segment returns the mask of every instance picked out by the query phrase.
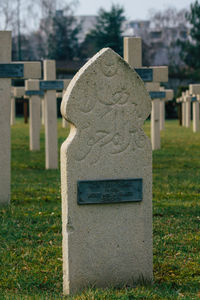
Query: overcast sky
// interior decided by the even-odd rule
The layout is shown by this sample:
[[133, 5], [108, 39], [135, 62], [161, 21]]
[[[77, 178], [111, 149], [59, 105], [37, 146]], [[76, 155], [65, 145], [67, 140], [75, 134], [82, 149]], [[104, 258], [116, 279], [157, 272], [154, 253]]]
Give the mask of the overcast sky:
[[106, 9], [110, 9], [112, 3], [118, 3], [124, 7], [125, 9], [125, 13], [128, 19], [147, 19], [150, 9], [161, 10], [162, 10], [170, 6], [172, 6], [178, 9], [187, 8], [189, 8], [190, 4], [195, 2], [193, 1], [195, 0], [79, 0], [79, 5], [77, 8], [76, 15], [95, 15], [100, 7], [102, 7]]

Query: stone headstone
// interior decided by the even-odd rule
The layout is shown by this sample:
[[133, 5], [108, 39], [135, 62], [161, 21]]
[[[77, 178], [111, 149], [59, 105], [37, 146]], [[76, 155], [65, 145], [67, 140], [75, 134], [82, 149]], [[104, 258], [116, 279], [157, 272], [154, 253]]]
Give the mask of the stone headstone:
[[71, 81], [63, 98], [61, 106], [62, 115], [70, 124], [70, 134], [62, 146], [61, 151], [62, 212], [63, 236], [63, 266], [64, 294], [75, 293], [88, 286], [93, 285], [97, 287], [121, 286], [128, 284], [132, 286], [140, 280], [152, 281], [152, 153], [150, 141], [144, 133], [142, 127], [144, 122], [151, 112], [151, 100], [143, 83], [137, 74], [123, 59], [110, 49], [106, 48], [100, 51], [83, 66]]

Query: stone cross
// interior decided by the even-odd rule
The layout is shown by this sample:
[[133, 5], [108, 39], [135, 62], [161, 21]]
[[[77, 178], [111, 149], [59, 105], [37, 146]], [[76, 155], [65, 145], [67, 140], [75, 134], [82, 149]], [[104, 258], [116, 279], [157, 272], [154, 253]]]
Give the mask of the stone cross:
[[75, 293], [88, 286], [105, 287], [124, 285], [128, 284], [132, 286], [142, 278], [148, 281], [152, 281], [152, 178], [152, 156], [151, 143], [143, 131], [142, 127], [144, 122], [151, 112], [151, 100], [143, 82], [132, 68], [118, 55], [112, 49], [107, 48], [101, 50], [84, 65], [71, 81], [62, 100], [61, 109], [62, 115], [70, 124], [70, 133], [67, 139], [63, 144], [61, 150], [61, 176], [62, 202], [64, 294]]
[[192, 98], [193, 116], [193, 132], [198, 132], [199, 130], [199, 110], [200, 92], [200, 84], [190, 84], [189, 87], [189, 91], [191, 96], [192, 94]]
[[[158, 98], [159, 94], [161, 96], [162, 92], [160, 92], [160, 82], [168, 82], [168, 67], [164, 66], [156, 67], [142, 67], [142, 39], [138, 37], [124, 37], [124, 58], [129, 64], [140, 76], [143, 81], [145, 81], [148, 86], [150, 92], [152, 93], [151, 98], [156, 100], [153, 100], [152, 108], [151, 121], [151, 134], [152, 148], [153, 150], [160, 149], [160, 132], [156, 129], [160, 128], [160, 99]], [[157, 88], [154, 91], [153, 87]], [[156, 132], [153, 131], [156, 130]]]
[[1, 126], [0, 145], [0, 204], [9, 204], [10, 200], [10, 136], [10, 122], [11, 100], [11, 78], [40, 78], [41, 75], [39, 70], [40, 62], [29, 62], [11, 63], [11, 31], [0, 31], [0, 122]]
[[44, 92], [39, 90], [39, 81], [37, 80], [26, 80], [25, 82], [26, 96], [29, 97], [29, 114], [30, 118], [29, 133], [29, 147], [31, 151], [41, 150], [40, 149], [40, 124], [41, 126], [40, 116], [41, 98], [44, 94]]

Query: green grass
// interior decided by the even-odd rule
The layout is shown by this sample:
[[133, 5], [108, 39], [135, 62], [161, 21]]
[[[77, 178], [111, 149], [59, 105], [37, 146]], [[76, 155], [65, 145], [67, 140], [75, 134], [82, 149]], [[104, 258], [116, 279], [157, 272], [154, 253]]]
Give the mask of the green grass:
[[[191, 129], [180, 128], [177, 121], [167, 121], [165, 130], [162, 134], [162, 149], [153, 153], [153, 214], [154, 236], [154, 284], [121, 289], [90, 289], [74, 297], [64, 297], [68, 299], [84, 300], [89, 299], [118, 299], [122, 300], [145, 299], [200, 299], [200, 165], [200, 133], [192, 133]], [[9, 208], [0, 207], [0, 299], [63, 299], [62, 287], [61, 210], [60, 183], [60, 171], [44, 170], [44, 129], [41, 133], [41, 150], [32, 154], [29, 150], [29, 143], [28, 126], [18, 119], [16, 124], [12, 129], [12, 200]], [[59, 120], [59, 146], [69, 133], [66, 129], [62, 129]], [[149, 121], [145, 125], [145, 130], [149, 133]]]

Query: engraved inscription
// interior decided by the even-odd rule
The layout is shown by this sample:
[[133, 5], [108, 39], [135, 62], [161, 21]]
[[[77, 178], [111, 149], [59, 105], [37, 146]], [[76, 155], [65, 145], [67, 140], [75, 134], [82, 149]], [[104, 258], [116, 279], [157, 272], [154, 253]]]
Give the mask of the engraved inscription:
[[73, 143], [77, 144], [81, 143], [82, 147], [77, 147], [73, 154], [73, 158], [77, 161], [87, 160], [92, 165], [97, 164], [104, 155], [116, 156], [119, 160], [121, 155], [130, 153], [135, 155], [135, 151], [142, 151], [148, 140], [142, 129], [143, 122], [148, 116], [151, 110], [151, 102], [147, 92], [136, 74], [111, 50], [106, 50], [99, 60], [89, 67], [81, 77], [77, 73], [77, 78], [72, 89], [69, 88], [65, 95], [70, 94], [70, 99], [76, 100], [68, 103], [68, 114], [66, 119], [76, 126], [76, 134]]
[[122, 180], [119, 179], [115, 180], [104, 180], [78, 181], [78, 204], [102, 204], [115, 203], [134, 202], [138, 202], [142, 201], [142, 179], [124, 179]]
[[102, 62], [101, 66], [103, 74], [108, 77], [111, 77], [115, 75], [117, 71], [117, 62], [115, 57], [110, 57], [108, 58], [103, 61]]

